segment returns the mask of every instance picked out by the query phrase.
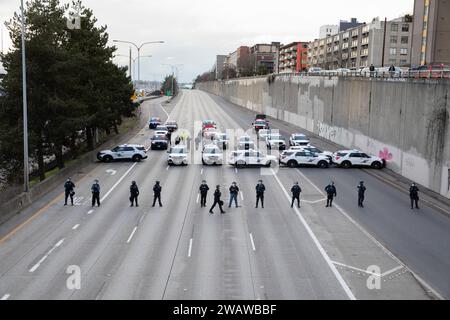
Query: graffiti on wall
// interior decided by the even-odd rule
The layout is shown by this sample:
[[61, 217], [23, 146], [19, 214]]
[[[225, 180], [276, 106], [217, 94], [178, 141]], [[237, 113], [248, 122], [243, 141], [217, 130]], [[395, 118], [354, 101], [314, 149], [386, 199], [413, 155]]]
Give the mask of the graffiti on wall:
[[380, 158], [387, 161], [391, 161], [393, 158], [393, 154], [390, 152], [388, 148], [383, 148], [383, 150], [380, 150], [379, 153], [379, 158]]
[[318, 135], [329, 140], [334, 140], [332, 139], [337, 136], [336, 135], [337, 132], [335, 128], [327, 125], [328, 124], [323, 123], [319, 123], [318, 126]]

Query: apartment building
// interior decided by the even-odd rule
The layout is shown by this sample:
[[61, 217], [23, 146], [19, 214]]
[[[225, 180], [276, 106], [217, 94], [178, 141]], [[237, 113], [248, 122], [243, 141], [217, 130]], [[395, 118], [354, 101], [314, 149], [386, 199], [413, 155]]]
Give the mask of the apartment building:
[[237, 50], [227, 56], [226, 63], [227, 66], [235, 69], [238, 76], [245, 72], [249, 69], [253, 67], [250, 60], [250, 48], [247, 46], [240, 46]]
[[323, 38], [339, 33], [339, 26], [337, 25], [324, 25], [320, 27], [319, 38]]
[[414, 66], [430, 64], [450, 64], [450, 0], [414, 0], [413, 34], [412, 53], [411, 62]]
[[216, 56], [215, 71], [215, 79], [222, 79], [223, 77], [223, 73], [226, 63], [227, 59], [227, 55], [218, 55]]
[[250, 54], [251, 58], [250, 59], [253, 66], [253, 70], [257, 73], [263, 70], [269, 73], [273, 73], [276, 72], [278, 51], [280, 47], [280, 42], [273, 42], [270, 44], [257, 44], [250, 48]]
[[278, 73], [295, 72], [300, 72], [306, 70], [308, 67], [308, 42], [294, 42], [280, 47], [278, 57]]
[[308, 62], [310, 66], [321, 67], [322, 69], [329, 70], [340, 68], [352, 68], [367, 67], [372, 64], [377, 67], [382, 66], [387, 66], [392, 64], [396, 66], [410, 66], [411, 60], [412, 22], [407, 18], [404, 17], [385, 22], [381, 21], [377, 18], [368, 24], [364, 24], [339, 32], [338, 34], [315, 40], [309, 44], [308, 53]]

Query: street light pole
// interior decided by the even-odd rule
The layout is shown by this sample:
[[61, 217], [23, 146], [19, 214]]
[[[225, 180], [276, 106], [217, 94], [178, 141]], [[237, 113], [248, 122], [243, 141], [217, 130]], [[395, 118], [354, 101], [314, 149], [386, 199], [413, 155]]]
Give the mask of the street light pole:
[[163, 43], [165, 42], [163, 41], [154, 41], [142, 43], [141, 45], [137, 45], [136, 43], [128, 41], [117, 40], [113, 40], [113, 42], [120, 43], [126, 43], [134, 45], [136, 47], [138, 54], [138, 81], [140, 81], [140, 63], [139, 59], [140, 55], [140, 51], [143, 46], [148, 44]]
[[23, 101], [23, 123], [24, 155], [24, 192], [29, 192], [29, 166], [28, 143], [28, 125], [27, 96], [26, 73], [26, 63], [25, 40], [25, 22], [24, 7], [23, 0], [21, 0], [22, 28], [21, 43], [22, 41], [22, 79]]

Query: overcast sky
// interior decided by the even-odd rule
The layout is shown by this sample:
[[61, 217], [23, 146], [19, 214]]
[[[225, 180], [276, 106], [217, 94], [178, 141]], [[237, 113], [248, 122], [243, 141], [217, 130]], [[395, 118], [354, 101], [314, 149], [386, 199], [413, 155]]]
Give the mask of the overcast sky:
[[[165, 43], [145, 46], [141, 51], [141, 55], [152, 55], [152, 58], [141, 59], [141, 79], [146, 80], [158, 80], [170, 72], [170, 68], [162, 64], [184, 64], [180, 69], [180, 79], [185, 82], [190, 81], [198, 74], [210, 69], [213, 65], [217, 54], [228, 54], [241, 45], [252, 45], [256, 43], [276, 41], [284, 43], [295, 41], [308, 41], [318, 38], [320, 26], [326, 24], [338, 24], [339, 20], [348, 20], [355, 16], [359, 21], [368, 22], [376, 17], [392, 19], [413, 11], [413, 0], [316, 0], [312, 1], [290, 0], [228, 0], [224, 1], [210, 0], [193, 0], [189, 1], [175, 0], [83, 0], [84, 5], [92, 9], [100, 24], [107, 25], [111, 40], [116, 39], [132, 41], [137, 43], [164, 39]], [[20, 5], [20, 0], [0, 0], [0, 21], [9, 20]], [[128, 55], [129, 50], [127, 44], [118, 44], [118, 54]], [[6, 30], [3, 31], [5, 51], [11, 45]], [[117, 64], [128, 64], [126, 57], [116, 57]], [[133, 49], [133, 56], [138, 53]]]

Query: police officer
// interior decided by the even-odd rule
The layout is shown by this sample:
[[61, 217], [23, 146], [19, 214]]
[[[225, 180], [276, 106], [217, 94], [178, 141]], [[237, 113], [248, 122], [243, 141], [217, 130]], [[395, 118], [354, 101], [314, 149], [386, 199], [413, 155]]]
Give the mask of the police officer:
[[221, 196], [220, 187], [218, 184], [214, 193], [214, 202], [209, 212], [210, 214], [214, 214], [214, 212], [212, 211], [215, 207], [216, 205], [220, 205], [219, 206], [221, 213], [222, 214], [226, 213], [225, 212], [222, 207], [223, 203], [222, 199], [221, 201]]
[[302, 191], [301, 187], [300, 187], [298, 182], [295, 182], [294, 186], [291, 189], [292, 197], [291, 208], [293, 208], [295, 200], [297, 200], [298, 208], [300, 208], [300, 194]]
[[200, 193], [201, 197], [201, 207], [206, 207], [206, 202], [207, 194], [209, 190], [209, 188], [205, 180], [203, 180], [199, 188]]
[[233, 182], [229, 189], [230, 193], [229, 207], [230, 209], [233, 201], [234, 200], [237, 209], [238, 207], [238, 202], [237, 200], [239, 191], [239, 187], [238, 187], [236, 182]]
[[130, 199], [131, 205], [129, 206], [133, 207], [135, 202], [136, 206], [137, 208], [138, 206], [138, 202], [139, 190], [137, 185], [135, 181], [132, 181], [132, 183], [130, 187]]
[[96, 202], [99, 207], [100, 205], [100, 189], [99, 180], [96, 179], [94, 182], [94, 183], [91, 188], [92, 196], [92, 207], [96, 206], [95, 205]]
[[358, 206], [362, 208], [364, 208], [363, 201], [364, 203], [364, 197], [366, 189], [362, 180], [358, 186], [357, 185], [358, 197]]
[[158, 200], [160, 208], [161, 206], [162, 208], [161, 198], [161, 194], [162, 188], [159, 181], [156, 181], [156, 182], [153, 188], [154, 196], [153, 204], [152, 207], [154, 207], [157, 200]]
[[324, 188], [327, 194], [327, 203], [326, 207], [332, 207], [333, 198], [337, 196], [337, 192], [336, 188], [334, 184], [334, 182], [332, 182]]
[[419, 199], [419, 188], [415, 185], [417, 184], [413, 183], [412, 184], [409, 191], [410, 192], [411, 206], [412, 211], [414, 209], [414, 205], [415, 203], [416, 209], [419, 209], [418, 203]]
[[70, 176], [65, 183], [64, 185], [65, 193], [65, 202], [64, 206], [67, 206], [67, 201], [70, 196], [71, 202], [72, 207], [73, 205], [73, 197], [75, 193], [74, 191], [75, 185], [71, 180]]
[[259, 201], [261, 200], [261, 204], [263, 209], [264, 207], [264, 194], [265, 190], [266, 190], [262, 180], [259, 180], [257, 185], [256, 186], [256, 207], [254, 208], [258, 208]]

